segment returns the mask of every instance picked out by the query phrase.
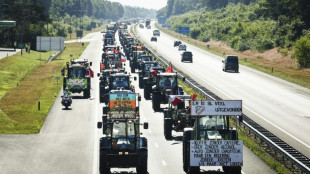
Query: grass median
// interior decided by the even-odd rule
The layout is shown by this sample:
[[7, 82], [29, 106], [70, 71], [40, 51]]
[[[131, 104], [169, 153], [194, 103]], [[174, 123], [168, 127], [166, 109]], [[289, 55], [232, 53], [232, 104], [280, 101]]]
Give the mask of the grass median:
[[[70, 55], [72, 54], [74, 59], [79, 58], [82, 53], [88, 44], [85, 43], [84, 47], [79, 43], [66, 44], [66, 48], [57, 59], [49, 63], [45, 63], [45, 60], [49, 57], [50, 53], [40, 53], [32, 50], [30, 54], [24, 54], [23, 56], [17, 55], [12, 56], [6, 59], [1, 59], [0, 62], [0, 133], [9, 134], [23, 134], [38, 133], [40, 130], [49, 111], [53, 105], [58, 94], [62, 86], [62, 79], [57, 82], [56, 78], [61, 76], [60, 70], [64, 67], [65, 63], [71, 59]], [[38, 104], [40, 102], [40, 109], [39, 111]]]

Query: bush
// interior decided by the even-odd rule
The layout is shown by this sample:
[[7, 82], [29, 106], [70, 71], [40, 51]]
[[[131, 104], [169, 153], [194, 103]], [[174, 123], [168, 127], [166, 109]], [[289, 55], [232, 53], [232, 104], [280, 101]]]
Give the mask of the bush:
[[294, 54], [296, 58], [297, 62], [298, 63], [300, 67], [305, 68], [305, 67], [309, 67], [310, 63], [310, 38], [305, 36], [304, 36], [297, 40], [297, 41], [295, 45]]

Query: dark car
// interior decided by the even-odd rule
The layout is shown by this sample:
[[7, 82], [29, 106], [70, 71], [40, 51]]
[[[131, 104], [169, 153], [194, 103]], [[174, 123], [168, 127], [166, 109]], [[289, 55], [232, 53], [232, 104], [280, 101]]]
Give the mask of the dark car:
[[182, 42], [178, 40], [176, 41], [174, 41], [174, 47], [176, 46], [180, 46], [178, 45], [182, 44]]
[[226, 59], [221, 62], [223, 63], [222, 70], [226, 72], [227, 70], [231, 70], [237, 72], [239, 72], [239, 69], [238, 56], [234, 55], [228, 55], [224, 58]]
[[181, 56], [181, 62], [188, 61], [190, 61], [192, 64], [193, 60], [193, 55], [191, 51], [185, 51], [181, 54], [182, 58]]
[[186, 51], [186, 45], [184, 44], [180, 44], [178, 48], [179, 51]]
[[157, 42], [157, 37], [151, 37], [151, 43], [152, 41]]

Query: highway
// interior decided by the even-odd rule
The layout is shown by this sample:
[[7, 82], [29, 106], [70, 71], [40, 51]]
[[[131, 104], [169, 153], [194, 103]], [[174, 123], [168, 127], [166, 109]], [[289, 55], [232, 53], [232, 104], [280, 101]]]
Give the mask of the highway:
[[239, 68], [240, 73], [222, 72], [222, 57], [217, 56], [194, 46], [187, 44], [187, 50], [193, 52], [193, 63], [183, 63], [180, 61], [181, 53], [178, 49], [173, 47], [173, 43], [176, 39], [162, 32], [157, 42], [151, 42], [152, 32], [155, 28], [153, 24], [151, 29], [141, 29], [137, 26], [137, 32], [144, 42], [148, 44], [167, 60], [188, 75], [223, 99], [241, 99], [243, 102], [243, 112], [252, 119], [310, 158], [310, 138], [308, 134], [310, 130], [309, 123], [310, 125], [310, 90], [288, 82], [243, 66]]
[[[70, 110], [65, 110], [60, 102], [62, 91], [58, 94], [55, 103], [48, 115], [46, 120], [39, 134], [31, 135], [0, 135], [0, 173], [9, 174], [23, 173], [24, 174], [55, 174], [95, 174], [99, 173], [98, 160], [98, 140], [102, 135], [102, 131], [97, 129], [97, 122], [101, 121], [102, 109], [104, 105], [99, 103], [99, 81], [97, 76], [92, 79], [91, 99], [82, 99], [82, 95], [74, 94], [73, 102]], [[174, 139], [170, 141], [165, 140], [163, 133], [163, 113], [153, 111], [151, 105], [151, 101], [145, 101], [142, 95], [142, 100], [140, 108], [140, 112], [143, 122], [147, 121], [149, 124], [149, 130], [142, 130], [143, 135], [148, 138], [148, 172], [151, 174], [173, 174], [184, 173], [182, 169], [182, 150], [181, 133], [173, 133]], [[101, 58], [102, 50], [102, 36], [100, 32], [88, 35], [86, 38], [90, 43], [79, 59], [89, 59], [93, 64], [92, 68], [96, 75], [99, 71], [99, 62]], [[262, 173], [275, 173], [244, 146], [244, 162], [243, 173], [259, 174]], [[135, 173], [135, 169], [113, 169], [113, 173]], [[214, 172], [221, 168], [215, 167], [210, 168], [203, 168], [203, 171], [212, 170], [214, 171], [201, 173], [224, 173], [220, 171]], [[136, 88], [136, 92], [143, 94], [142, 90]], [[137, 81], [133, 81], [133, 84], [138, 87]], [[180, 54], [176, 51], [174, 57], [176, 57]], [[194, 65], [199, 61], [194, 60]], [[127, 63], [127, 70], [130, 70]], [[193, 66], [188, 63], [188, 67]], [[231, 74], [232, 76], [237, 74]], [[161, 36], [160, 41], [163, 37]], [[132, 75], [137, 76], [137, 74]]]

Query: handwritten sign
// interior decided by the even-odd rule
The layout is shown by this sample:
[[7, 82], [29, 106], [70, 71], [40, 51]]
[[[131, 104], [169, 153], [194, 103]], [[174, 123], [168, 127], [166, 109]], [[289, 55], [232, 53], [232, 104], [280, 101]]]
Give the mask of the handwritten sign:
[[111, 116], [111, 118], [135, 118], [136, 116], [136, 94], [134, 93], [110, 93], [109, 96], [109, 104]]
[[243, 166], [243, 141], [239, 140], [216, 140], [218, 141], [212, 140], [191, 140], [190, 143], [190, 166]]
[[242, 101], [240, 100], [199, 100], [195, 101], [191, 101], [192, 108], [191, 109], [191, 115], [194, 116], [241, 116], [242, 114]]

